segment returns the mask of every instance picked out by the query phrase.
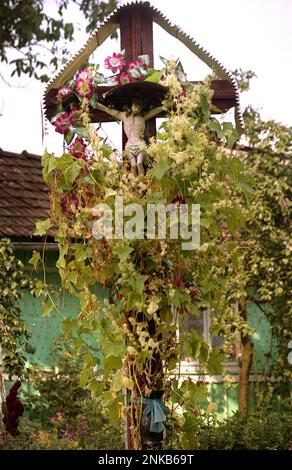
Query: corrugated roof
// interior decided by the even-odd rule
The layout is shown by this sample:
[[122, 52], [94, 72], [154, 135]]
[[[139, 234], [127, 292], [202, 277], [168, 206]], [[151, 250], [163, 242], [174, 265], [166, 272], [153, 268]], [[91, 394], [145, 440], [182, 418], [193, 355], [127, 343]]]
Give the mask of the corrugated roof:
[[31, 237], [34, 231], [36, 221], [48, 218], [50, 209], [49, 189], [44, 183], [42, 175], [41, 157], [24, 151], [20, 154], [6, 151], [0, 149], [0, 237]]
[[[186, 34], [183, 30], [169, 20], [163, 13], [153, 6], [147, 1], [136, 0], [125, 3], [115, 9], [105, 20], [89, 37], [87, 41], [83, 46], [60, 70], [48, 83], [45, 94], [52, 88], [56, 88], [61, 86], [71, 78], [81, 65], [97, 47], [101, 45], [107, 38], [114, 31], [119, 27], [119, 16], [122, 11], [130, 7], [139, 5], [151, 11], [153, 17], [153, 21], [163, 28], [166, 31], [184, 44], [198, 57], [213, 70], [214, 70], [221, 79], [226, 79], [230, 81], [234, 87], [236, 95], [235, 118], [237, 127], [240, 132], [244, 129], [244, 124], [240, 107], [239, 92], [237, 84], [231, 72], [219, 61], [190, 36]], [[46, 108], [45, 99], [44, 100], [44, 108]]]

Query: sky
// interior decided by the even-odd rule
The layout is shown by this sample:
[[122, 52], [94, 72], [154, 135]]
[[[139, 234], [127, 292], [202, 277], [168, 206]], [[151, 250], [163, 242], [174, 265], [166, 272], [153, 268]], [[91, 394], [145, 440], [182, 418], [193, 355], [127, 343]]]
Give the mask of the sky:
[[[180, 27], [230, 70], [241, 69], [254, 71], [258, 77], [252, 80], [250, 90], [240, 96], [242, 109], [250, 104], [261, 112], [263, 119], [274, 119], [292, 127], [292, 100], [291, 87], [292, 65], [292, 0], [153, 0], [149, 2], [159, 9], [174, 23]], [[1, 80], [0, 95], [0, 146], [3, 150], [17, 152], [25, 151], [41, 155], [45, 147], [57, 154], [62, 154], [62, 136], [56, 134], [52, 126], [48, 124], [49, 134], [42, 143], [41, 110], [41, 102], [44, 85], [25, 76], [11, 80], [9, 68], [1, 63], [1, 74], [14, 86], [9, 86]], [[180, 58], [190, 80], [201, 80], [210, 70], [180, 43], [156, 26], [154, 32], [155, 66], [160, 68], [159, 55], [169, 58]], [[85, 32], [86, 21], [82, 21], [76, 6], [70, 6], [67, 15], [67, 20], [72, 21], [79, 30], [75, 36], [76, 40], [70, 45], [72, 52], [76, 52], [85, 43], [88, 36]], [[103, 63], [105, 57], [113, 52], [120, 51], [118, 40], [109, 40], [94, 54], [94, 60]], [[102, 135], [108, 136], [115, 146], [120, 146], [120, 124], [103, 125]], [[55, 0], [46, 0], [46, 7], [53, 12], [55, 6]]]

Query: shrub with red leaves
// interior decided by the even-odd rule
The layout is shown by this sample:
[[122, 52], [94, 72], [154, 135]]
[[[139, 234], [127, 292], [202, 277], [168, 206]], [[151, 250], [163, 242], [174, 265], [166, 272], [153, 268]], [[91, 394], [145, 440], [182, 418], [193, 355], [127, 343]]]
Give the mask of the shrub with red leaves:
[[19, 417], [23, 415], [24, 410], [24, 406], [18, 398], [17, 400], [17, 392], [21, 385], [21, 384], [18, 380], [11, 388], [9, 393], [3, 406], [4, 410], [4, 415], [3, 422], [8, 433], [15, 437], [19, 433], [17, 429], [19, 424]]

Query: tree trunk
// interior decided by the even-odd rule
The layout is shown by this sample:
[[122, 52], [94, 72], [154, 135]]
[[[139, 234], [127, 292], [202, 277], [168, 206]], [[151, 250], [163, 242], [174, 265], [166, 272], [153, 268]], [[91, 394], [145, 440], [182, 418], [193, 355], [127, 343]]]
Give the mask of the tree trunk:
[[[238, 407], [240, 412], [244, 415], [246, 415], [248, 411], [249, 391], [249, 378], [250, 372], [253, 356], [253, 344], [250, 337], [245, 335], [241, 335], [241, 348], [240, 371], [238, 389]], [[239, 301], [239, 310], [242, 317], [246, 320], [247, 316], [246, 311], [246, 300], [243, 296]]]
[[246, 415], [248, 411], [249, 387], [249, 377], [253, 354], [253, 345], [249, 336], [241, 336], [242, 350], [241, 363], [239, 379], [238, 390], [238, 405], [240, 412], [244, 415]]

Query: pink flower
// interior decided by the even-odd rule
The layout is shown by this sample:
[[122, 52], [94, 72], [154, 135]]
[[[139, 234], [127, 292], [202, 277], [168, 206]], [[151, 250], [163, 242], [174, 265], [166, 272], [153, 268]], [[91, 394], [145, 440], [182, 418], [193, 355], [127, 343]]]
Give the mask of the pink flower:
[[92, 96], [94, 92], [94, 88], [92, 82], [92, 77], [88, 69], [81, 69], [77, 74], [75, 80], [76, 86], [76, 90], [79, 96], [81, 96], [90, 99]]
[[69, 115], [67, 112], [63, 112], [59, 114], [52, 120], [52, 124], [55, 126], [55, 131], [61, 134], [67, 135], [71, 124]]
[[138, 79], [142, 80], [146, 77], [147, 73], [147, 65], [145, 62], [138, 60], [131, 63], [130, 64], [128, 68], [127, 72], [132, 78], [137, 80]]
[[78, 206], [78, 199], [76, 195], [76, 194], [69, 193], [62, 196], [61, 201], [61, 209], [62, 213], [68, 217], [73, 217], [75, 214], [77, 210]]
[[106, 57], [104, 64], [105, 68], [109, 69], [110, 70], [114, 73], [115, 73], [119, 70], [122, 70], [126, 64], [122, 54], [120, 53], [113, 53], [113, 55], [111, 56]]
[[85, 151], [87, 147], [87, 145], [81, 137], [77, 137], [71, 145], [70, 147], [70, 151], [73, 157], [76, 158], [86, 158]]
[[196, 297], [198, 295], [199, 291], [198, 289], [193, 286], [189, 287], [189, 292], [191, 296], [192, 297]]
[[130, 83], [134, 81], [130, 75], [124, 72], [122, 72], [118, 77], [119, 84], [122, 85]]
[[73, 90], [67, 86], [62, 86], [64, 87], [59, 88], [58, 92], [56, 96], [56, 99], [58, 103], [60, 103], [67, 97], [73, 94]]

